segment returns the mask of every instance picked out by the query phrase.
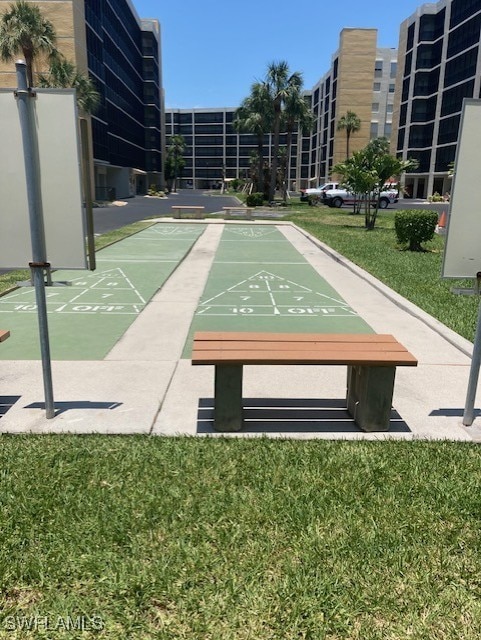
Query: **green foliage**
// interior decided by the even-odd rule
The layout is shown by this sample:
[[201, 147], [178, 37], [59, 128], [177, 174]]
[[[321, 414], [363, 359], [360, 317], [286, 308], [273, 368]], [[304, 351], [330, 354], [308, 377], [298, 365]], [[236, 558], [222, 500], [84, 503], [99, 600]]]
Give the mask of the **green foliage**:
[[[481, 618], [479, 577], [481, 569], [478, 486], [481, 451], [476, 443], [413, 441], [360, 442], [255, 438], [153, 438], [148, 436], [52, 435], [1, 436], [2, 521], [0, 617], [1, 638], [23, 640], [201, 640], [274, 640], [382, 640], [478, 640]], [[97, 620], [99, 626], [76, 630], [54, 625], [67, 617]]]
[[164, 197], [165, 195], [164, 191], [159, 189], [156, 184], [151, 184], [148, 190], [148, 195], [151, 196], [160, 197]]
[[443, 196], [438, 193], [439, 192], [435, 192], [430, 196], [428, 196], [428, 201], [431, 202], [443, 202], [444, 200]]
[[422, 251], [421, 243], [429, 241], [433, 238], [438, 219], [437, 211], [411, 209], [413, 210], [405, 210], [397, 211], [395, 215], [395, 230], [398, 241], [402, 244], [408, 244], [409, 251]]
[[40, 87], [51, 88], [74, 88], [76, 92], [77, 107], [90, 115], [95, 112], [99, 106], [101, 101], [100, 93], [97, 90], [94, 81], [90, 78], [88, 74], [78, 70], [73, 63], [62, 56], [58, 55], [52, 59], [48, 73], [44, 74], [39, 74], [38, 83]]
[[52, 23], [44, 18], [38, 5], [25, 0], [19, 0], [9, 6], [9, 9], [0, 17], [0, 59], [5, 62], [13, 61], [19, 54], [23, 56], [26, 64], [27, 80], [30, 87], [34, 86], [33, 75], [33, 62], [42, 54], [50, 56], [57, 54], [56, 43], [57, 39], [55, 29]]
[[257, 192], [248, 195], [246, 199], [246, 203], [248, 207], [262, 206], [262, 205], [264, 201], [264, 197], [263, 193]]

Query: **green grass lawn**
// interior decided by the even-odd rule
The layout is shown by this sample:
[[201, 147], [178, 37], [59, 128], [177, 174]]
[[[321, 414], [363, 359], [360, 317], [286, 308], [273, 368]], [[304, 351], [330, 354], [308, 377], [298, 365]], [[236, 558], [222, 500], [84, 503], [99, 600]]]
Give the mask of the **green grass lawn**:
[[[321, 639], [398, 640], [404, 638], [478, 640], [481, 628], [481, 508], [480, 487], [481, 450], [477, 445], [421, 442], [341, 442], [250, 439], [48, 436], [2, 437], [0, 450], [2, 542], [0, 552], [0, 638], [7, 638], [188, 639], [237, 640]], [[83, 621], [84, 629], [64, 631], [67, 621]]]

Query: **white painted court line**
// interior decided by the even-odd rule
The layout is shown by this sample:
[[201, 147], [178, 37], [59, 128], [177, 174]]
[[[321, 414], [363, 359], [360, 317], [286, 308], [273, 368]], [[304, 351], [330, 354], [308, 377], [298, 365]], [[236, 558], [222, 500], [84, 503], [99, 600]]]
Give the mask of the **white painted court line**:
[[[304, 316], [358, 318], [358, 314], [344, 301], [266, 271], [260, 271], [222, 291], [214, 296], [200, 302], [195, 315], [217, 315], [221, 316], [238, 315], [271, 315]], [[262, 313], [266, 309], [271, 309], [270, 314]]]

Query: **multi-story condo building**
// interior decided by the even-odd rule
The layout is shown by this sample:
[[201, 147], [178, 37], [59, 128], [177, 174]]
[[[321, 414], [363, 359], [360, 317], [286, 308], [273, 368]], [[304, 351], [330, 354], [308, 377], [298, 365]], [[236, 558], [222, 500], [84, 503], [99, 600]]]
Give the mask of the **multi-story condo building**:
[[[350, 150], [354, 151], [365, 146], [371, 138], [382, 136], [390, 137], [394, 98], [397, 58], [397, 50], [377, 48], [377, 29], [345, 29], [341, 32], [339, 50], [333, 55], [331, 68], [306, 96], [310, 101], [315, 117], [313, 132], [298, 132], [293, 135], [288, 184], [293, 189], [303, 188], [318, 182], [326, 182], [330, 179], [333, 166], [346, 158], [346, 133], [337, 129], [338, 119], [348, 111], [356, 112], [361, 121], [361, 129], [350, 137]], [[248, 174], [251, 152], [257, 150], [257, 138], [253, 135], [236, 132], [233, 126], [235, 108], [168, 110], [166, 114], [166, 135], [182, 135], [186, 143], [185, 164], [180, 182], [182, 186], [208, 187], [230, 178], [245, 178]], [[272, 149], [271, 135], [266, 135], [264, 141], [266, 160], [270, 161]], [[286, 143], [286, 134], [281, 136], [281, 145]]]
[[[43, 15], [52, 22], [56, 30], [59, 50], [82, 71], [87, 71], [94, 81], [101, 97], [100, 108], [89, 118], [91, 125], [96, 198], [127, 197], [136, 193], [145, 193], [151, 183], [162, 185], [163, 118], [160, 27], [157, 20], [142, 20], [129, 0], [35, 0]], [[13, 64], [0, 63], [0, 87], [15, 87], [15, 69]], [[0, 13], [6, 11], [11, 4], [5, 0], [0, 0]], [[46, 71], [46, 62], [39, 61], [37, 71]]]
[[[171, 135], [181, 135], [186, 143], [184, 156], [185, 166], [179, 181], [179, 187], [211, 188], [218, 186], [225, 180], [237, 178], [245, 179], [249, 177], [249, 168], [251, 164], [251, 153], [257, 151], [257, 136], [250, 134], [237, 132], [233, 124], [236, 108], [166, 110], [166, 131], [167, 143]], [[293, 136], [291, 159], [291, 179], [295, 179], [295, 159], [297, 155], [297, 132]], [[272, 137], [267, 133], [264, 137], [264, 150], [266, 162], [270, 162], [272, 149]], [[280, 145], [286, 144], [286, 135], [282, 134], [280, 140]]]
[[414, 172], [405, 175], [405, 190], [414, 197], [425, 197], [435, 192], [442, 194], [450, 190], [449, 165], [454, 161], [464, 98], [481, 98], [481, 55], [480, 44], [481, 22], [481, 0], [441, 0], [436, 3], [424, 4], [400, 26], [399, 57], [397, 82], [399, 87], [394, 108], [392, 146], [403, 159], [416, 158], [420, 164]]
[[397, 68], [397, 49], [377, 48], [377, 29], [368, 29], [346, 28], [341, 31], [339, 49], [332, 57], [331, 69], [319, 80], [310, 93], [315, 120], [315, 126], [311, 135], [303, 137], [299, 150], [297, 170], [298, 180], [303, 187], [308, 182], [326, 182], [331, 178], [332, 166], [346, 159], [346, 133], [337, 129], [339, 119], [349, 111], [356, 113], [361, 122], [361, 129], [350, 138], [350, 152], [364, 148], [370, 139], [383, 136], [391, 137], [391, 129]]

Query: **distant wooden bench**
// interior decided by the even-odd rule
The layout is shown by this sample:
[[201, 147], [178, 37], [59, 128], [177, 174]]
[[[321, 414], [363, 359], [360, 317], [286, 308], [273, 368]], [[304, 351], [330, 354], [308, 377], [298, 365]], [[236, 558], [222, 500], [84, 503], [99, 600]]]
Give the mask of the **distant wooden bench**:
[[249, 219], [253, 216], [252, 215], [253, 208], [245, 207], [241, 205], [237, 205], [239, 206], [223, 207], [223, 209], [225, 212], [225, 218], [230, 218], [234, 212], [239, 213]]
[[388, 431], [391, 412], [396, 366], [417, 366], [417, 359], [391, 335], [361, 334], [301, 334], [222, 332], [196, 332], [194, 336], [192, 358], [192, 365], [215, 365], [215, 397], [214, 426], [217, 431], [237, 431], [242, 428], [243, 420], [242, 393], [243, 365], [347, 365], [347, 410], [359, 427], [365, 431]]
[[182, 217], [182, 213], [190, 214], [192, 216], [196, 218], [204, 218], [204, 212], [205, 206], [190, 206], [181, 205], [177, 206], [171, 206], [174, 213], [174, 218], [179, 219]]
[[9, 338], [10, 336], [10, 331], [6, 330], [0, 330], [0, 342], [2, 342]]

